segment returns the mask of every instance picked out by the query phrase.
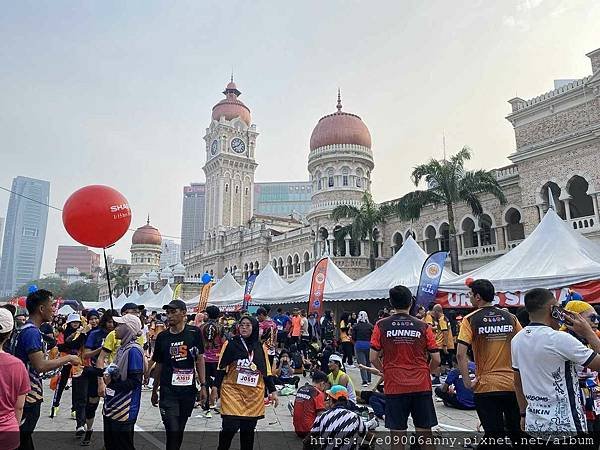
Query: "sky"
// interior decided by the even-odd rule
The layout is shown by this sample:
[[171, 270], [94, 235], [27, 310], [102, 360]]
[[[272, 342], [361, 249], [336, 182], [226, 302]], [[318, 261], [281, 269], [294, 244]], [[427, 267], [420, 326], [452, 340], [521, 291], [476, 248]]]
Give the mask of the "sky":
[[[335, 111], [337, 88], [341, 88], [344, 111], [358, 114], [371, 131], [375, 164], [372, 188], [376, 202], [396, 198], [414, 189], [409, 177], [413, 166], [443, 156], [443, 134], [448, 155], [468, 144], [475, 153], [469, 168], [495, 168], [510, 164], [508, 157], [515, 149], [513, 129], [505, 117], [511, 110], [507, 101], [516, 96], [527, 99], [551, 90], [555, 79], [587, 77], [592, 71], [586, 53], [600, 47], [600, 3], [585, 0], [427, 1], [228, 1], [14, 1], [3, 0], [0, 18], [0, 138], [0, 186], [10, 188], [13, 177], [20, 175], [48, 180], [51, 184], [50, 204], [61, 207], [72, 192], [88, 184], [106, 184], [124, 193], [133, 211], [132, 229], [144, 225], [147, 215], [164, 236], [180, 237], [183, 185], [204, 181], [205, 144], [202, 138], [210, 122], [211, 107], [223, 98], [221, 93], [233, 70], [238, 87], [258, 129], [256, 181], [308, 180], [307, 163], [310, 134], [321, 116]], [[58, 244], [75, 245], [63, 227], [60, 213], [50, 209], [42, 273], [53, 272]], [[129, 259], [130, 231], [109, 251], [117, 257]], [[0, 190], [0, 216], [4, 216], [10, 195]]]

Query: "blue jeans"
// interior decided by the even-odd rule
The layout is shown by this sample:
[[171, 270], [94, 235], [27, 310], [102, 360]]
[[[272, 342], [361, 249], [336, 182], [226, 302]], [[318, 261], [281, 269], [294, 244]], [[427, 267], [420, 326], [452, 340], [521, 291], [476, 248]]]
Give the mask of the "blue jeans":
[[[359, 364], [363, 365], [367, 367], [371, 367], [370, 358], [370, 346], [368, 341], [357, 341], [355, 348], [356, 357]], [[362, 383], [371, 383], [371, 374], [368, 370], [360, 369]]]

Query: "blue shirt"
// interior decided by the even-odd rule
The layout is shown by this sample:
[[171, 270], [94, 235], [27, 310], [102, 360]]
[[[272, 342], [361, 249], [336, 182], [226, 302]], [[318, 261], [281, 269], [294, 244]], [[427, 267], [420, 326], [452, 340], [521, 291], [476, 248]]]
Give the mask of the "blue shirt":
[[[86, 340], [85, 344], [85, 348], [93, 350], [96, 350], [102, 347], [104, 340], [109, 332], [101, 328], [96, 328], [90, 332]], [[97, 362], [98, 356], [94, 356], [96, 357], [91, 358], [92, 365], [95, 366], [96, 362]]]
[[275, 322], [277, 326], [277, 330], [280, 331], [284, 330], [287, 324], [290, 320], [288, 316], [284, 314], [280, 314], [273, 317], [273, 321]]
[[39, 373], [35, 370], [31, 364], [29, 357], [30, 353], [42, 352], [44, 351], [42, 335], [39, 328], [29, 321], [18, 331], [17, 342], [14, 352], [14, 356], [21, 360], [25, 365], [28, 370], [31, 387], [31, 391], [26, 395], [26, 406], [35, 404], [43, 401], [42, 379]]
[[[447, 384], [450, 386], [454, 385], [454, 389], [456, 394], [457, 401], [465, 407], [474, 408], [474, 396], [473, 391], [466, 389], [463, 383], [461, 375], [459, 369], [455, 368], [449, 372], [445, 382]], [[468, 366], [469, 374], [475, 374], [475, 367], [476, 367], [474, 362], [469, 361]]]
[[104, 416], [113, 420], [121, 422], [130, 422], [136, 420], [139, 412], [141, 396], [142, 378], [144, 367], [144, 360], [142, 352], [137, 348], [133, 348], [129, 351], [128, 358], [128, 375], [127, 380], [123, 381], [119, 378], [110, 382], [106, 388], [103, 411]]

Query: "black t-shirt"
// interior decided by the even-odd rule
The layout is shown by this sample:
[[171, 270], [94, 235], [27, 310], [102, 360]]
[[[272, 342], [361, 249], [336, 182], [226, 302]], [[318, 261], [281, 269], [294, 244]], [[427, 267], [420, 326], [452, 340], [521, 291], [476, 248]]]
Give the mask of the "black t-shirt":
[[198, 356], [204, 353], [204, 348], [200, 331], [197, 327], [187, 325], [180, 334], [172, 334], [168, 329], [161, 332], [156, 338], [155, 347], [152, 360], [162, 365], [160, 377], [160, 387], [165, 386], [177, 392], [185, 393], [191, 391], [196, 391], [195, 378], [195, 363]]

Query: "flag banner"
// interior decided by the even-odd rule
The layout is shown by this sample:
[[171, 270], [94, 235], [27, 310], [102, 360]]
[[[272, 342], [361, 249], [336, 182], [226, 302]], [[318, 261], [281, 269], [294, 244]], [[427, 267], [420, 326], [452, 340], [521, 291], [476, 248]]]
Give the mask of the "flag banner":
[[431, 253], [424, 263], [422, 268], [414, 306], [415, 313], [421, 305], [427, 308], [430, 303], [435, 301], [440, 281], [444, 267], [444, 263], [449, 252], [441, 251]]
[[248, 308], [249, 303], [251, 299], [251, 293], [253, 286], [254, 286], [257, 275], [253, 273], [247, 278], [244, 292], [244, 296], [243, 300], [242, 307], [243, 310], [247, 310]]
[[183, 286], [182, 282], [181, 284], [180, 282], [175, 288], [173, 292], [173, 299], [181, 299], [181, 290]]
[[323, 311], [323, 297], [328, 265], [328, 258], [326, 257], [318, 261], [314, 268], [309, 295], [308, 314], [316, 313], [318, 318], [322, 317]]
[[[577, 292], [587, 303], [596, 304], [600, 303], [600, 280], [592, 280], [561, 288], [550, 289], [558, 300], [562, 303], [567, 300], [571, 291]], [[438, 292], [437, 297], [437, 302], [445, 308], [473, 308], [467, 293], [458, 293]], [[525, 291], [516, 291], [514, 292], [496, 292], [493, 304], [499, 307], [523, 307], [524, 303]]]
[[198, 312], [204, 311], [207, 305], [210, 291], [210, 290], [213, 284], [211, 280], [203, 286], [201, 292], [198, 307]]

